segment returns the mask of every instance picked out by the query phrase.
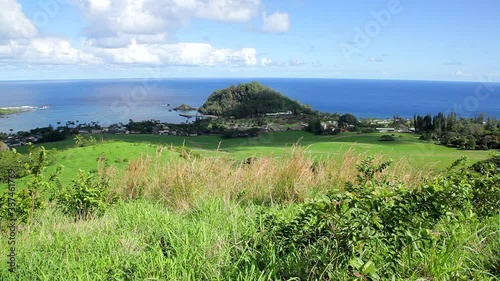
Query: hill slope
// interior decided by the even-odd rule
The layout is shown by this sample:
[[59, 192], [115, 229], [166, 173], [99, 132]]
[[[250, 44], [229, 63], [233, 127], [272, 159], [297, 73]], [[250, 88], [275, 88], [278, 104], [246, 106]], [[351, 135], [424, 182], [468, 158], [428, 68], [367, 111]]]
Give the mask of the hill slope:
[[314, 114], [311, 109], [257, 82], [250, 82], [252, 83], [241, 84], [237, 86], [233, 85], [225, 89], [218, 90], [209, 96], [207, 100], [198, 111], [205, 114], [229, 117], [242, 118], [253, 117], [268, 113], [286, 112], [290, 111], [294, 114]]

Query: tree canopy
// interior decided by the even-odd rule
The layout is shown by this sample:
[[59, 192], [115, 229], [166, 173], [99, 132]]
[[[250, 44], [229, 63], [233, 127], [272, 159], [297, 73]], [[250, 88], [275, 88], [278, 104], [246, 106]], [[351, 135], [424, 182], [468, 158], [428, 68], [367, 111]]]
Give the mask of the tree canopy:
[[289, 112], [293, 114], [314, 114], [311, 109], [257, 82], [250, 82], [252, 83], [241, 84], [237, 86], [233, 85], [225, 89], [218, 90], [209, 96], [207, 100], [199, 110], [203, 114], [214, 115], [228, 117], [233, 116], [236, 118], [243, 118], [254, 117], [268, 113]]

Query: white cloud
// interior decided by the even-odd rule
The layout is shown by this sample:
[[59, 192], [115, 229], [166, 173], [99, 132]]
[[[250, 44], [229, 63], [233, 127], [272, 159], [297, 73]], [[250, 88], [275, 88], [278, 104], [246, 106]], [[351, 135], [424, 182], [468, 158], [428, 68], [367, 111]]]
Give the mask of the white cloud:
[[270, 65], [274, 63], [273, 62], [272, 59], [266, 58], [262, 58], [261, 61], [261, 65], [264, 66]]
[[37, 30], [33, 23], [27, 18], [23, 12], [20, 4], [15, 0], [0, 0], [0, 7], [3, 7], [0, 11], [0, 62], [17, 63], [44, 64], [50, 65], [63, 64], [78, 64], [99, 61], [91, 55], [85, 54], [71, 46], [70, 42], [64, 39], [44, 37], [36, 37]]
[[197, 2], [195, 15], [199, 17], [209, 19], [221, 21], [232, 22], [245, 22], [249, 20], [256, 15], [259, 9], [260, 4], [260, 0], [210, 0], [206, 1], [198, 0]]
[[37, 32], [36, 28], [30, 20], [24, 15], [22, 11], [21, 6], [16, 0], [0, 0], [0, 40], [11, 39], [17, 39], [30, 38], [35, 36]]
[[256, 49], [251, 48], [243, 48], [239, 50], [227, 49], [217, 49], [206, 43], [175, 43], [169, 42], [172, 33], [191, 19], [195, 17], [226, 22], [242, 22], [250, 20], [257, 12], [260, 6], [260, 0], [117, 0], [107, 0], [102, 3], [97, 0], [79, 0], [92, 24], [87, 27], [86, 32], [87, 38], [84, 42], [84, 51], [102, 59], [105, 63], [116, 64], [152, 64], [175, 65], [195, 65], [208, 66], [229, 64], [234, 65], [256, 65], [258, 61]]
[[100, 60], [91, 55], [82, 52], [72, 47], [69, 41], [58, 38], [35, 38], [27, 43], [23, 43], [12, 40], [8, 43], [0, 46], [0, 61], [19, 62], [34, 64], [56, 65], [65, 64], [75, 64], [98, 63]]
[[84, 31], [86, 37], [82, 39], [82, 47], [73, 47], [70, 41], [63, 38], [45, 37], [37, 36], [37, 31], [34, 25], [23, 13], [21, 7], [16, 0], [0, 0], [0, 6], [8, 8], [9, 13], [0, 11], [0, 63], [24, 63], [32, 65], [91, 64], [118, 65], [135, 64], [139, 65], [152, 64], [180, 66], [214, 66], [218, 65], [241, 66], [269, 65], [274, 62], [268, 58], [258, 59], [257, 50], [253, 48], [230, 49], [224, 48], [217, 48], [207, 43], [175, 43], [169, 40], [172, 32], [194, 17], [229, 22], [246, 22], [258, 13], [261, 0], [76, 0], [85, 11], [90, 23]]
[[107, 11], [111, 6], [111, 0], [89, 0], [89, 8], [94, 11], [96, 12], [100, 12]]
[[290, 21], [289, 16], [287, 13], [277, 12], [268, 16], [267, 13], [264, 12], [262, 16], [263, 18], [263, 26], [262, 31], [268, 33], [284, 33], [288, 31], [290, 27]]
[[[194, 17], [227, 22], [246, 22], [256, 15], [260, 6], [260, 0], [141, 0], [77, 0], [85, 10], [91, 24], [87, 28], [85, 33], [91, 40], [96, 40], [96, 45], [100, 40], [109, 41], [114, 40], [121, 43], [130, 43], [139, 36], [163, 34], [163, 40], [157, 40], [162, 43], [169, 33], [185, 24]], [[123, 44], [117, 45], [111, 44], [117, 47], [123, 47]], [[110, 44], [102, 44], [105, 46]]]
[[86, 52], [103, 59], [105, 63], [118, 64], [152, 64], [175, 65], [202, 66], [209, 66], [229, 64], [234, 65], [246, 65], [248, 66], [257, 64], [257, 51], [252, 48], [244, 48], [239, 50], [225, 49], [215, 49], [212, 45], [205, 43], [187, 43], [165, 44], [137, 44], [136, 42], [125, 48], [104, 48], [94, 47], [90, 45], [86, 47]]

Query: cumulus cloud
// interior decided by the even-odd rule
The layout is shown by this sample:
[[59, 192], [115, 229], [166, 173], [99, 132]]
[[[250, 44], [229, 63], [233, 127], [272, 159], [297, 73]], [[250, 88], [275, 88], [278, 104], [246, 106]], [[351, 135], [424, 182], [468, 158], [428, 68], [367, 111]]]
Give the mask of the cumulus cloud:
[[26, 43], [15, 41], [10, 41], [8, 44], [0, 45], [0, 61], [15, 62], [21, 62], [33, 64], [45, 64], [49, 65], [74, 64], [99, 63], [101, 61], [92, 55], [84, 53], [79, 50], [72, 47], [69, 41], [58, 38], [35, 38]]
[[210, 0], [206, 1], [190, 1], [195, 3], [194, 7], [196, 7], [195, 15], [199, 17], [209, 19], [221, 21], [232, 22], [245, 22], [249, 20], [256, 15], [259, 9], [260, 4], [260, 0]]
[[21, 6], [16, 0], [0, 0], [0, 40], [13, 39], [17, 39], [30, 38], [35, 36], [37, 32], [36, 28], [30, 20], [24, 15], [22, 11]]
[[287, 33], [290, 27], [290, 19], [288, 13], [276, 12], [270, 15], [268, 15], [264, 12], [262, 15], [263, 19], [263, 26], [262, 31], [266, 33]]
[[244, 48], [239, 50], [225, 49], [215, 49], [212, 45], [205, 43], [186, 43], [164, 44], [138, 44], [134, 42], [130, 46], [122, 48], [100, 48], [89, 45], [85, 48], [86, 52], [96, 57], [102, 58], [106, 63], [117, 64], [159, 64], [172, 65], [195, 66], [211, 66], [223, 64], [244, 65], [257, 65], [257, 51], [252, 48]]
[[[152, 64], [180, 66], [213, 66], [220, 65], [243, 66], [269, 65], [274, 63], [270, 58], [258, 59], [257, 50], [251, 47], [236, 49], [219, 48], [207, 43], [194, 43], [190, 42], [176, 43], [171, 40], [171, 33], [194, 17], [227, 22], [246, 22], [257, 14], [261, 4], [260, 0], [75, 0], [85, 12], [89, 24], [85, 29], [81, 47], [73, 47], [70, 41], [63, 38], [45, 37], [38, 36], [35, 26], [23, 13], [17, 0], [0, 0], [0, 4], [10, 13], [0, 12], [0, 62], [54, 65], [63, 64], [101, 64], [108, 65], [135, 64], [139, 65]], [[271, 24], [269, 30], [277, 32], [285, 29], [274, 22], [276, 18], [274, 14], [269, 17]]]
[[122, 47], [126, 44], [139, 39], [138, 36], [146, 36], [150, 39], [157, 39], [156, 43], [165, 42], [169, 33], [189, 22], [193, 18], [201, 18], [226, 22], [246, 22], [256, 15], [260, 6], [260, 0], [133, 0], [77, 0], [83, 8], [91, 23], [85, 30], [85, 35], [96, 44], [102, 43], [102, 46], [115, 47]]

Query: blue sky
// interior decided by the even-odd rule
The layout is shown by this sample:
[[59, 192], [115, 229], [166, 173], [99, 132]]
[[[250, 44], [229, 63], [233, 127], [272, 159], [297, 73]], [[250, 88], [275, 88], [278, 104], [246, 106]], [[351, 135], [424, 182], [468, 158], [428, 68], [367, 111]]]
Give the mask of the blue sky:
[[500, 2], [496, 0], [418, 0], [200, 0], [0, 0], [3, 9], [0, 13], [0, 80], [71, 79], [169, 77], [295, 77], [385, 79], [474, 81], [500, 81], [500, 56], [497, 50], [500, 43], [500, 16]]

